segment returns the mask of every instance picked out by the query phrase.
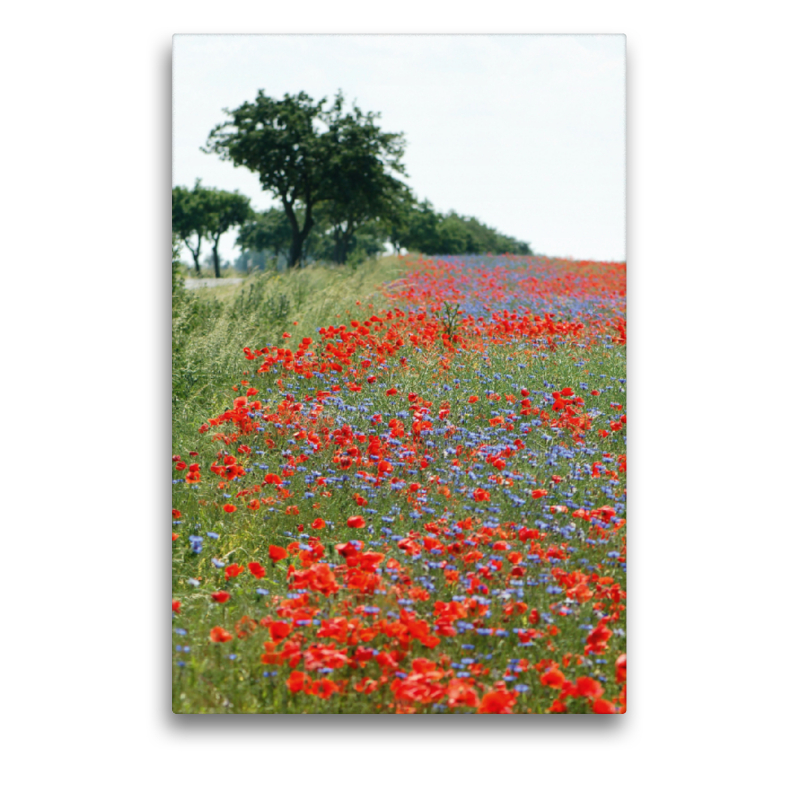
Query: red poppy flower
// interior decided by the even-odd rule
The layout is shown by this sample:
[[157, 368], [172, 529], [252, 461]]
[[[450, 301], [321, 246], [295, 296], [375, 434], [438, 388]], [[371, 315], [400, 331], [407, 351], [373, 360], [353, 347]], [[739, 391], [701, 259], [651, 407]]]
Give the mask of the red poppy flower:
[[236, 507], [229, 503], [223, 506], [223, 510], [227, 513], [232, 513], [236, 511]]
[[613, 714], [617, 713], [616, 707], [609, 701], [598, 697], [595, 701], [592, 707], [593, 714]]
[[599, 698], [603, 693], [603, 687], [599, 682], [587, 676], [580, 676], [576, 682], [577, 695], [592, 698]]
[[548, 495], [547, 490], [541, 489], [534, 489], [531, 493], [532, 499], [539, 499]]
[[280, 641], [288, 636], [292, 629], [292, 624], [282, 621], [276, 621], [269, 624], [271, 638], [275, 641]]
[[232, 639], [233, 635], [223, 628], [219, 626], [217, 626], [211, 629], [209, 637], [212, 642], [219, 643], [223, 643]]
[[516, 701], [516, 694], [502, 689], [488, 692], [482, 699], [477, 711], [480, 714], [511, 714], [514, 705]]
[[316, 530], [324, 528], [326, 524], [324, 520], [320, 518], [316, 518], [311, 524], [311, 527]]
[[478, 401], [478, 397], [474, 395], [472, 395], [468, 398], [468, 402], [470, 403], [474, 403]]
[[286, 550], [279, 546], [274, 545], [270, 545], [269, 550], [269, 556], [272, 561], [276, 562], [286, 558], [288, 554]]
[[226, 580], [229, 580], [236, 577], [244, 571], [244, 567], [234, 563], [234, 564], [229, 565], [225, 568], [224, 572]]
[[627, 676], [627, 667], [626, 654], [622, 654], [617, 658], [615, 665], [616, 670], [615, 679], [617, 683], [625, 683]]
[[310, 682], [309, 677], [303, 672], [297, 671], [293, 671], [290, 675], [286, 682], [287, 687], [294, 693], [296, 693], [304, 689]]
[[251, 562], [247, 565], [252, 575], [258, 579], [264, 578], [266, 575], [266, 569], [258, 562]]
[[180, 511], [176, 509], [172, 509], [172, 514], [173, 518], [178, 519], [182, 516]]
[[587, 643], [584, 649], [586, 655], [593, 654], [602, 654], [607, 648], [607, 643], [612, 635], [612, 631], [607, 628], [605, 622], [601, 621], [587, 636]]
[[484, 489], [480, 488], [475, 489], [472, 495], [473, 500], [479, 502], [490, 501], [490, 493]]
[[560, 688], [564, 682], [564, 676], [562, 672], [556, 668], [550, 668], [540, 678], [542, 685], [554, 688]]
[[363, 517], [359, 516], [352, 516], [348, 518], [347, 523], [348, 527], [353, 528], [361, 528], [365, 527], [365, 521]]
[[180, 612], [181, 601], [173, 599], [172, 602], [172, 611], [176, 614]]
[[228, 592], [224, 591], [217, 591], [219, 592], [212, 593], [211, 597], [214, 602], [220, 603], [224, 603], [228, 601], [231, 596]]

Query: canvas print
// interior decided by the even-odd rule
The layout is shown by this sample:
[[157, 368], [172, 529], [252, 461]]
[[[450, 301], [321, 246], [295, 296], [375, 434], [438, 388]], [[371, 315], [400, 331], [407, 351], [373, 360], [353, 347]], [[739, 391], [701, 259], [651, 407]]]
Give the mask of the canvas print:
[[172, 708], [178, 714], [623, 714], [626, 710], [626, 431], [625, 36], [376, 36], [178, 35], [173, 46], [172, 299]]

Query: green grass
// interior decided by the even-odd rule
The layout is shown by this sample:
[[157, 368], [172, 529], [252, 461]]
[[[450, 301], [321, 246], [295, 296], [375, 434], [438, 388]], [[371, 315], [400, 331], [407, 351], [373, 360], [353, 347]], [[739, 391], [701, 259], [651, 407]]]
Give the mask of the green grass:
[[391, 256], [365, 262], [355, 269], [348, 267], [315, 266], [288, 272], [263, 272], [247, 276], [242, 284], [190, 290], [178, 286], [173, 296], [173, 353], [172, 376], [173, 436], [176, 446], [189, 445], [198, 425], [228, 399], [230, 385], [240, 379], [247, 364], [242, 355], [243, 348], [280, 344], [283, 331], [290, 331], [294, 339], [315, 335], [321, 325], [339, 324], [359, 309], [365, 313], [371, 304], [381, 305], [380, 286], [403, 275], [408, 268], [406, 259]]

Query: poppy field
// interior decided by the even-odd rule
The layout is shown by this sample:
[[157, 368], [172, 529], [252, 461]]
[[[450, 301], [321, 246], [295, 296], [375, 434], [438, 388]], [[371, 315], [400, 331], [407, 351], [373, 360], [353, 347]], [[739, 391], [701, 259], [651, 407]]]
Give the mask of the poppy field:
[[227, 387], [227, 406], [209, 410], [201, 425], [174, 441], [172, 535], [173, 712], [177, 713], [624, 713], [626, 709], [626, 264], [581, 262], [540, 257], [486, 257], [405, 259], [403, 276], [381, 287], [381, 302], [355, 303], [346, 319], [319, 319], [315, 335], [300, 336], [289, 320], [277, 341], [255, 341], [242, 351], [240, 378]]

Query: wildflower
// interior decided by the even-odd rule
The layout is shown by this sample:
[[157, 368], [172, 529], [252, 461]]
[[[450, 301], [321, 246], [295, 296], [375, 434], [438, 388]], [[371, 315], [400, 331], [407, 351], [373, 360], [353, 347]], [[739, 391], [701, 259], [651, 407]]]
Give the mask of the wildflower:
[[209, 635], [209, 639], [213, 642], [218, 643], [223, 643], [232, 639], [233, 635], [223, 628], [219, 626], [212, 628]]
[[626, 654], [622, 654], [617, 659], [615, 663], [615, 681], [618, 683], [624, 683], [627, 678], [627, 667]]
[[593, 714], [612, 714], [617, 713], [616, 707], [609, 701], [598, 697], [595, 701], [592, 707]]
[[311, 682], [309, 677], [303, 672], [297, 671], [293, 671], [290, 675], [286, 682], [286, 684], [290, 691], [296, 694], [297, 693], [305, 689]]
[[270, 545], [269, 550], [269, 556], [273, 563], [287, 558], [288, 554], [286, 550], [282, 547], [275, 545]]
[[583, 697], [596, 698], [603, 694], [603, 687], [598, 681], [586, 676], [582, 676], [577, 679], [575, 687], [578, 695]]
[[541, 676], [540, 681], [542, 685], [552, 688], [560, 688], [563, 684], [565, 679], [563, 673], [556, 668], [549, 669]]
[[508, 714], [512, 713], [512, 708], [516, 702], [516, 693], [510, 692], [503, 689], [488, 692], [482, 699], [477, 711], [480, 714]]
[[292, 624], [282, 621], [277, 621], [269, 624], [270, 635], [275, 642], [279, 641], [285, 638], [292, 631]]
[[248, 562], [248, 568], [251, 573], [255, 578], [260, 579], [264, 578], [266, 575], [266, 569], [258, 562]]

